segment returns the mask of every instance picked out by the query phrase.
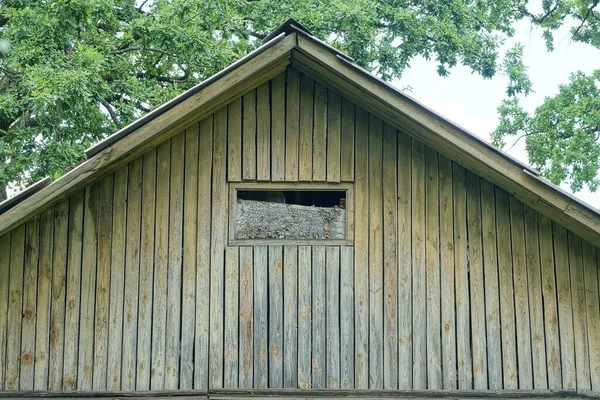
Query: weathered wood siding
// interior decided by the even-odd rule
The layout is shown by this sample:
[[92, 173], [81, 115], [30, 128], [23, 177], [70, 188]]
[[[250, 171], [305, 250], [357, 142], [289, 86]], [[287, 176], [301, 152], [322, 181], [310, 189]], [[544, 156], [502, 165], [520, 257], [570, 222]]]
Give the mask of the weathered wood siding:
[[[285, 73], [248, 93], [149, 152], [0, 238], [0, 390], [149, 390], [225, 388], [454, 389], [600, 389], [600, 356], [599, 249], [517, 201], [514, 197], [291, 68]], [[354, 223], [350, 230], [351, 246], [293, 244], [228, 247], [229, 182], [241, 181], [354, 183]]]

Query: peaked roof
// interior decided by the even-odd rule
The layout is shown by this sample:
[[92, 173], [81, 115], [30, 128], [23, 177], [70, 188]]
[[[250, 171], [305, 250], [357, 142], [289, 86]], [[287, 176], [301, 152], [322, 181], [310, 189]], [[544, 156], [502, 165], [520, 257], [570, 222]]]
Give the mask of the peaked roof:
[[355, 64], [352, 58], [313, 36], [310, 31], [294, 20], [290, 19], [265, 38], [262, 46], [225, 69], [156, 109], [87, 150], [87, 160], [52, 183], [47, 180], [41, 181], [12, 198], [0, 203], [0, 235], [37, 213], [68, 197], [98, 177], [126, 163], [179, 132], [192, 122], [207, 116], [236, 97], [281, 73], [290, 65], [337, 91], [363, 108], [387, 121], [435, 150], [476, 173], [512, 194], [522, 202], [559, 223], [596, 245], [600, 242], [600, 212], [542, 178], [536, 170], [512, 157], [421, 104]]

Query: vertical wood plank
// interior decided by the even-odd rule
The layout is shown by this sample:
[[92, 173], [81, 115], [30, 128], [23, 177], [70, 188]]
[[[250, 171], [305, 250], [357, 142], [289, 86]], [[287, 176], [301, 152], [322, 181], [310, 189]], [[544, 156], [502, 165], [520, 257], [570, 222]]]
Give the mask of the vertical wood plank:
[[109, 308], [107, 359], [107, 379], [106, 386], [108, 390], [120, 390], [121, 384], [122, 342], [124, 288], [124, 280], [126, 233], [127, 181], [127, 166], [119, 168], [115, 173], [114, 178], [112, 239], [111, 253]]
[[[256, 125], [257, 121], [256, 104], [256, 89], [243, 96], [243, 126], [242, 130], [243, 144], [243, 161], [242, 178], [245, 180], [252, 180], [256, 179], [256, 138]], [[215, 145], [218, 140], [216, 133], [216, 129], [219, 128], [220, 123], [217, 122], [218, 115], [222, 114], [226, 115], [226, 110], [215, 113]]]
[[298, 251], [298, 350], [298, 378], [297, 387], [303, 389], [308, 389], [312, 387], [311, 374], [312, 365], [311, 364], [311, 352], [312, 346], [311, 323], [312, 319], [311, 306], [311, 276], [312, 272], [311, 261], [311, 246], [299, 246]]
[[[106, 390], [107, 378], [107, 349], [109, 329], [109, 318], [111, 251], [112, 238], [113, 198], [114, 175], [110, 175], [100, 181], [98, 205], [98, 241], [95, 310], [94, 338], [93, 390]], [[52, 344], [51, 346], [51, 361], [52, 359]], [[56, 277], [56, 263], [54, 267]], [[56, 244], [55, 246], [55, 258], [56, 256]], [[53, 283], [53, 288], [57, 286]], [[54, 305], [52, 313], [54, 314]]]
[[562, 226], [552, 222], [555, 263], [555, 269], [557, 284], [557, 294], [560, 338], [560, 347], [562, 374], [562, 389], [572, 389], [576, 388], [575, 350], [574, 345], [573, 319], [571, 293], [570, 272], [567, 232]]
[[369, 388], [376, 389], [383, 389], [384, 367], [383, 349], [384, 345], [384, 320], [383, 316], [384, 308], [384, 294], [383, 241], [383, 220], [382, 209], [383, 203], [382, 176], [383, 168], [382, 163], [383, 147], [382, 121], [370, 114], [369, 151], [369, 240], [368, 246], [369, 258], [368, 268], [369, 272]]
[[440, 230], [439, 203], [439, 187], [438, 154], [426, 146], [425, 153], [425, 226], [425, 267], [426, 271], [427, 343], [427, 388], [432, 389], [441, 389], [443, 384], [442, 375], [441, 340], [441, 308], [440, 263], [440, 250], [439, 246]]
[[197, 211], [198, 217], [197, 236], [196, 271], [196, 320], [194, 354], [194, 389], [207, 389], [209, 385], [209, 339], [210, 325], [209, 321], [210, 299], [209, 293], [210, 285], [211, 229], [212, 208], [211, 201], [212, 195], [211, 190], [213, 134], [213, 116], [210, 116], [199, 123], [199, 153], [198, 176], [198, 205]]
[[[19, 390], [19, 377], [21, 357], [20, 351], [21, 345], [21, 328], [23, 304], [23, 276], [25, 245], [25, 225], [21, 225], [13, 230], [11, 234], [11, 239], [9, 279], [9, 289], [6, 338], [6, 362], [4, 390]], [[64, 259], [66, 264], [66, 254], [63, 252], [60, 256], [59, 263]], [[59, 250], [66, 250], [62, 246]], [[64, 208], [62, 203], [60, 209]], [[60, 340], [62, 343], [62, 336]]]
[[326, 359], [327, 367], [326, 380], [328, 389], [340, 389], [340, 284], [340, 251], [339, 247], [329, 246], [326, 249], [325, 259], [326, 267], [326, 287], [324, 288], [326, 292], [326, 331], [327, 339], [326, 343], [327, 353]]
[[253, 288], [253, 247], [240, 247], [239, 253], [240, 277], [239, 299], [240, 303], [239, 318], [239, 385], [240, 388], [252, 388], [253, 386]]
[[369, 389], [369, 384], [369, 294], [369, 277], [368, 266], [369, 258], [368, 254], [369, 228], [368, 166], [369, 162], [368, 157], [369, 153], [364, 150], [368, 148], [368, 114], [363, 109], [356, 109], [356, 147], [362, 151], [356, 151], [355, 213], [355, 243], [354, 264], [355, 272], [354, 276], [355, 286], [355, 389]]
[[0, 254], [4, 255], [0, 259], [0, 390], [5, 390], [4, 386], [6, 373], [5, 369], [6, 363], [6, 356], [7, 350], [6, 346], [7, 338], [7, 322], [9, 298], [9, 274], [11, 255], [11, 233], [9, 232], [0, 237]]
[[286, 148], [285, 131], [286, 118], [285, 111], [285, 98], [286, 94], [285, 90], [286, 82], [285, 72], [272, 79], [271, 84], [271, 152], [272, 156], [271, 163], [271, 181], [283, 181], [285, 178], [285, 146]]
[[487, 350], [485, 316], [484, 279], [483, 262], [482, 237], [480, 181], [478, 176], [468, 171], [467, 176], [467, 220], [468, 226], [467, 230], [469, 251], [468, 266], [470, 273], [471, 325], [473, 360], [473, 381], [475, 389], [487, 389]]
[[[99, 184], [93, 184], [85, 190], [83, 245], [81, 280], [81, 291], [79, 333], [78, 359], [77, 390], [92, 390], [92, 385], [94, 358], [94, 336], [95, 308], [97, 253], [98, 229], [98, 199]], [[49, 274], [52, 269], [50, 265], [45, 263], [46, 255], [52, 253], [51, 239], [48, 248], [42, 246], [40, 250], [40, 268], [44, 265], [43, 269]], [[43, 230], [48, 229], [49, 235], [52, 228], [51, 214], [46, 218], [44, 213], [42, 220], [42, 238], [47, 237]], [[39, 351], [47, 348], [48, 344], [43, 340], [38, 343], [38, 351], [36, 351], [36, 372], [37, 370], [37, 360]], [[45, 378], [40, 374], [40, 385], [36, 385], [36, 389], [47, 389], [46, 385], [41, 383], [47, 381], [47, 374]], [[38, 333], [41, 321], [45, 322], [42, 315], [38, 314]], [[47, 362], [42, 365], [47, 367]], [[42, 296], [42, 290], [38, 297]], [[42, 239], [42, 244], [46, 243]], [[38, 313], [40, 308], [38, 303]]]
[[[341, 99], [340, 95], [328, 89], [327, 96], [327, 142], [326, 146], [327, 150], [327, 182], [340, 182], [341, 168], [340, 138], [341, 128]], [[348, 154], [344, 154], [344, 157], [348, 157]]]
[[342, 246], [340, 254], [340, 345], [340, 387], [343, 389], [350, 389], [354, 388], [354, 316], [354, 261], [353, 246]]
[[[22, 334], [20, 354], [21, 361], [20, 378], [20, 390], [34, 390], [34, 365], [35, 343], [36, 328], [35, 323], [37, 287], [37, 280], [39, 256], [39, 216], [26, 222], [25, 254], [24, 265], [24, 282], [23, 303], [22, 326]], [[0, 253], [4, 257], [8, 257], [7, 255]]]
[[84, 193], [83, 191], [71, 197], [69, 210], [70, 214], [69, 218], [68, 247], [68, 267], [67, 272], [66, 295], [65, 336], [63, 383], [63, 389], [72, 391], [77, 389], [78, 351], [80, 304], [80, 294], [82, 263], [83, 227]]
[[508, 193], [498, 188], [495, 189], [496, 209], [496, 225], [499, 280], [500, 308], [501, 320], [503, 383], [503, 389], [518, 389], [518, 381], [516, 339], [514, 293], [511, 242], [509, 197]]
[[[165, 389], [170, 390], [179, 389], [180, 344], [181, 338], [182, 271], [183, 221], [185, 146], [185, 133], [183, 132], [172, 138], [170, 178], [169, 232], [168, 239], [167, 301], [166, 322], [165, 381]], [[222, 133], [226, 138], [226, 132]]]
[[456, 313], [457, 362], [458, 370], [458, 389], [472, 389], [473, 383], [472, 360], [470, 342], [470, 311], [467, 248], [468, 244], [466, 215], [467, 215], [466, 170], [457, 164], [453, 163], [454, 212], [454, 233], [455, 267]]
[[425, 207], [425, 156], [423, 143], [413, 140], [412, 147], [412, 243], [412, 298], [413, 308], [412, 318], [413, 340], [413, 389], [425, 389], [427, 385], [427, 361], [426, 288], [426, 275], [425, 226], [426, 222]]
[[242, 98], [240, 97], [232, 101], [228, 106], [228, 169], [228, 180], [231, 182], [242, 181]]
[[227, 247], [225, 251], [225, 322], [224, 345], [224, 388], [238, 388], [238, 325], [239, 285], [239, 256], [237, 247]]
[[152, 298], [153, 302], [152, 307], [151, 365], [150, 380], [150, 386], [152, 390], [163, 390], [165, 385], [166, 340], [167, 298], [168, 260], [169, 212], [169, 197], [170, 177], [171, 155], [171, 142], [167, 141], [157, 147], [156, 198], [154, 254], [154, 282]]
[[483, 251], [485, 303], [485, 319], [487, 339], [487, 356], [489, 389], [502, 390], [502, 348], [501, 331], [498, 262], [497, 249], [495, 191], [493, 184], [485, 180], [480, 181], [482, 216]]
[[297, 309], [298, 303], [298, 250], [297, 246], [287, 245], [284, 249], [283, 303], [284, 309], [283, 322], [284, 326], [283, 341], [283, 386], [286, 388], [296, 388], [298, 383], [298, 339], [297, 335], [298, 323], [298, 313]]
[[254, 251], [254, 329], [253, 337], [254, 341], [254, 388], [266, 388], [268, 384], [268, 292], [267, 288], [268, 282], [268, 250], [267, 246], [255, 246]]
[[[223, 383], [223, 329], [224, 307], [224, 251], [226, 243], [227, 233], [228, 191], [226, 180], [226, 146], [227, 110], [223, 108], [215, 113], [214, 120], [213, 166], [212, 185], [212, 212], [210, 274], [210, 387], [217, 388], [222, 387]], [[251, 110], [255, 110], [250, 106], [255, 103], [255, 96], [247, 94], [244, 98], [244, 130], [247, 129], [246, 102]], [[244, 178], [250, 176], [255, 177], [256, 165], [248, 169], [244, 162]], [[247, 171], [254, 171], [253, 175], [247, 175]], [[247, 111], [255, 114], [256, 111]], [[247, 132], [244, 132], [245, 140]], [[246, 150], [243, 155], [246, 157]]]
[[300, 122], [299, 118], [300, 98], [300, 76], [298, 71], [290, 67], [287, 71], [286, 112], [285, 153], [285, 181], [298, 181], [299, 157], [299, 130]]
[[441, 339], [441, 357], [443, 368], [442, 373], [444, 389], [457, 389], [456, 353], [455, 296], [454, 246], [453, 223], [454, 218], [452, 176], [452, 162], [446, 157], [439, 155], [439, 179], [440, 235], [440, 279], [441, 285], [440, 290], [442, 302], [441, 311], [442, 334]]
[[551, 390], [562, 389], [561, 374], [561, 363], [558, 308], [557, 303], [557, 288], [555, 276], [555, 271], [554, 248], [552, 238], [552, 227], [550, 218], [538, 215], [540, 250], [542, 291], [544, 316], [544, 324], [546, 345], [548, 380], [548, 385]]
[[398, 271], [397, 252], [397, 223], [398, 219], [397, 210], [398, 199], [397, 186], [397, 155], [396, 130], [387, 123], [384, 128], [383, 145], [383, 256], [384, 307], [383, 314], [385, 320], [383, 336], [384, 340], [383, 357], [384, 370], [383, 387], [387, 389], [397, 389], [398, 385], [398, 286], [397, 275]]
[[598, 390], [600, 387], [600, 313], [598, 275], [596, 256], [596, 249], [588, 241], [583, 241], [582, 245], [583, 251], [583, 262], [585, 285], [586, 311], [588, 330], [589, 352], [590, 364], [591, 390]]
[[257, 88], [257, 103], [256, 107], [257, 117], [257, 150], [256, 154], [257, 160], [257, 175], [256, 179], [260, 181], [269, 181], [271, 178], [271, 126], [270, 83], [266, 82]]
[[125, 391], [133, 391], [136, 387], [136, 353], [137, 343], [139, 286], [140, 268], [141, 224], [142, 166], [142, 157], [136, 159], [129, 164], [128, 179], [126, 238], [125, 267], [124, 308], [122, 370], [122, 377], [121, 388]]
[[412, 389], [412, 300], [412, 262], [411, 258], [412, 246], [411, 218], [412, 212], [412, 183], [411, 179], [412, 173], [412, 140], [404, 133], [398, 131], [398, 170], [397, 174], [398, 180], [398, 306], [398, 365], [399, 389]]
[[327, 176], [326, 154], [328, 150], [327, 147], [327, 123], [328, 113], [327, 106], [328, 102], [327, 95], [327, 88], [318, 83], [315, 83], [314, 96], [314, 110], [313, 133], [313, 137], [312, 141], [313, 145], [313, 172], [312, 181], [325, 181]]
[[151, 356], [152, 346], [151, 341], [152, 329], [153, 293], [154, 269], [155, 223], [156, 192], [157, 174], [157, 150], [153, 149], [143, 156], [142, 177], [141, 229], [139, 290], [138, 329], [136, 360], [136, 390], [149, 390], [151, 379]]
[[327, 363], [326, 342], [327, 338], [326, 325], [326, 263], [325, 247], [321, 246], [314, 246], [312, 250], [312, 288], [311, 292], [312, 298], [312, 367], [312, 388], [323, 388], [327, 387]]
[[533, 389], [532, 362], [532, 355], [530, 329], [530, 320], [528, 298], [528, 280], [526, 262], [524, 228], [523, 205], [512, 197], [510, 199], [512, 254], [513, 258], [514, 287], [517, 342], [517, 352], [519, 389]]
[[342, 181], [349, 182], [354, 181], [354, 172], [355, 148], [354, 144], [355, 136], [355, 109], [354, 104], [342, 97], [341, 102], [341, 155], [342, 153], [340, 168], [340, 180]]
[[526, 259], [528, 279], [528, 293], [529, 297], [532, 349], [533, 385], [535, 389], [548, 389], [546, 361], [546, 353], [544, 323], [544, 314], [542, 294], [542, 286], [540, 256], [539, 235], [537, 212], [528, 207], [525, 207], [525, 229]]
[[268, 284], [269, 299], [268, 303], [269, 309], [269, 345], [268, 349], [269, 355], [269, 388], [283, 388], [283, 345], [282, 341], [283, 337], [283, 315], [284, 311], [283, 304], [284, 299], [283, 288], [283, 246], [269, 246], [269, 259]]
[[[198, 176], [199, 152], [198, 148], [199, 138], [199, 124], [195, 124], [186, 130], [185, 135], [184, 195], [183, 214], [182, 292], [182, 305], [180, 370], [179, 389], [192, 389], [194, 374], [194, 339], [195, 333], [196, 279], [197, 243], [198, 192]], [[203, 203], [202, 208], [207, 206]]]
[[300, 103], [299, 134], [299, 172], [298, 179], [301, 181], [310, 181], [312, 177], [313, 139], [313, 132], [314, 92], [314, 81], [306, 75], [301, 74], [300, 79]]
[[577, 389], [591, 389], [589, 355], [587, 331], [586, 308], [585, 292], [584, 271], [582, 253], [582, 243], [581, 238], [569, 231], [568, 235], [570, 274], [572, 292], [573, 320], [575, 347], [575, 359], [577, 382]]

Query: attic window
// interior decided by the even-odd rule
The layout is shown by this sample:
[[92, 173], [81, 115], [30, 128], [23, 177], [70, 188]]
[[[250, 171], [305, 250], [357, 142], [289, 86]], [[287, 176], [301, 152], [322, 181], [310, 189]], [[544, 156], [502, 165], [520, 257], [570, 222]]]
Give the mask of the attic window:
[[309, 241], [346, 242], [348, 238], [348, 187], [338, 185], [303, 185], [302, 187], [270, 184], [243, 184], [242, 186], [234, 187], [232, 191], [231, 235], [230, 239], [234, 242], [246, 243], [251, 242], [255, 244], [259, 242], [269, 244], [276, 242], [297, 242], [301, 244]]

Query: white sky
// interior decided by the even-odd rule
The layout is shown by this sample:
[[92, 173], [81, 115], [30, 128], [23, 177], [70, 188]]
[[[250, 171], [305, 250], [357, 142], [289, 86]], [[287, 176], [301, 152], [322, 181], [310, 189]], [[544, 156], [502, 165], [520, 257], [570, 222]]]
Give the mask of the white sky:
[[[500, 76], [485, 80], [478, 75], [472, 74], [468, 68], [460, 66], [452, 69], [450, 77], [442, 78], [437, 75], [435, 61], [427, 61], [422, 58], [417, 58], [411, 64], [411, 68], [405, 71], [401, 79], [392, 83], [399, 88], [409, 86], [413, 89], [409, 94], [423, 104], [489, 142], [491, 133], [498, 123], [496, 108], [506, 96], [505, 92], [507, 80]], [[564, 29], [555, 34], [555, 50], [551, 53], [547, 52], [539, 29], [533, 29], [528, 22], [523, 21], [516, 25], [516, 34], [507, 44], [507, 48], [516, 42], [520, 42], [525, 46], [524, 58], [533, 87], [534, 92], [522, 100], [522, 104], [530, 113], [543, 102], [544, 97], [551, 96], [558, 92], [558, 84], [567, 83], [570, 74], [578, 70], [588, 73], [600, 67], [600, 50], [590, 46], [570, 41], [569, 29]], [[596, 208], [600, 208], [600, 192], [594, 193], [584, 190], [574, 195]], [[529, 162], [524, 147], [524, 140], [520, 140], [518, 144], [507, 152], [523, 162]], [[569, 188], [563, 184], [564, 189], [570, 192]], [[509, 144], [509, 148], [512, 139], [508, 138]]]

